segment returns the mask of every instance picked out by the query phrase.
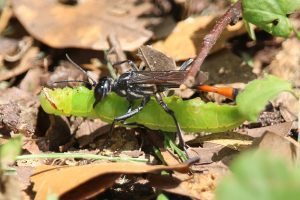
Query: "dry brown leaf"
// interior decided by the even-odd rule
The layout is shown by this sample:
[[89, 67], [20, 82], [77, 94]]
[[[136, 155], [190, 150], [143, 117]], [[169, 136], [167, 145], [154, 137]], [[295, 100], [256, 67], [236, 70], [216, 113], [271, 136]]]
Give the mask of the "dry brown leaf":
[[252, 68], [246, 64], [245, 63], [243, 59], [232, 52], [226, 49], [223, 50], [213, 54], [206, 59], [201, 67], [201, 71], [202, 70], [209, 73], [209, 78], [206, 84], [222, 84], [243, 83], [247, 83], [252, 80], [256, 78], [256, 74], [252, 73]]
[[249, 136], [245, 135], [235, 132], [221, 132], [223, 133], [212, 134], [204, 136], [200, 136], [197, 138], [191, 141], [189, 141], [189, 144], [206, 143], [220, 144], [221, 145], [225, 147], [232, 148], [233, 150], [237, 150], [239, 151], [249, 147], [252, 143], [253, 142], [253, 138]]
[[29, 166], [15, 166], [17, 167], [13, 167], [15, 168], [19, 179], [21, 184], [21, 190], [25, 190], [26, 188], [30, 186], [30, 176], [32, 175], [34, 168]]
[[120, 155], [121, 157], [123, 153], [123, 155], [128, 156], [134, 158], [142, 158], [146, 159], [146, 156], [148, 155], [144, 154], [146, 153], [140, 150], [133, 150], [131, 151], [122, 151], [122, 154]]
[[42, 149], [45, 151], [58, 151], [60, 146], [66, 144], [70, 139], [71, 138], [70, 127], [68, 119], [64, 116], [57, 116], [51, 115], [49, 116], [50, 122], [50, 124], [46, 132], [45, 136], [47, 139], [48, 149]]
[[150, 46], [141, 46], [138, 50], [138, 54], [137, 54], [147, 68], [145, 68], [151, 71], [163, 71], [176, 70], [176, 64], [174, 60], [175, 59], [173, 59], [154, 49]]
[[0, 94], [0, 126], [2, 129], [2, 134], [8, 133], [12, 131], [16, 133], [22, 134], [27, 137], [31, 136], [35, 133], [36, 127], [36, 120], [39, 106], [39, 102], [37, 98], [33, 98], [32, 94], [14, 87], [2, 91]]
[[299, 87], [300, 85], [300, 69], [299, 71], [300, 63], [300, 41], [296, 38], [292, 38], [288, 39], [282, 43], [282, 50], [277, 53], [274, 60], [271, 63], [268, 67], [270, 72], [271, 73], [286, 80], [292, 81], [295, 85]]
[[41, 78], [44, 73], [45, 75], [45, 71], [40, 68], [33, 68], [28, 71], [25, 76], [22, 80], [20, 84], [20, 89], [23, 90], [30, 92], [34, 94], [37, 94], [41, 89], [42, 88], [41, 83]]
[[0, 183], [1, 187], [0, 194], [0, 199], [5, 200], [5, 199], [10, 200], [16, 200], [21, 199], [20, 181], [19, 181], [17, 176], [9, 175], [5, 175], [2, 173], [0, 173]]
[[[291, 81], [298, 89], [300, 85], [300, 41], [296, 38], [292, 38], [285, 40], [282, 44], [282, 50], [276, 54], [275, 58], [268, 67], [270, 73], [271, 73], [286, 80]], [[288, 94], [281, 94], [274, 103], [280, 106], [280, 111], [284, 118], [288, 121], [292, 121], [296, 120], [298, 115], [297, 111], [299, 110], [299, 103], [295, 98]], [[298, 90], [299, 93], [299, 88]]]
[[25, 139], [23, 142], [22, 149], [27, 151], [31, 154], [38, 154], [43, 152], [40, 150], [44, 150], [45, 149], [41, 149], [41, 148], [36, 140], [34, 139], [28, 138], [30, 139]]
[[3, 56], [9, 54], [13, 54], [11, 53], [15, 52], [18, 47], [18, 40], [10, 38], [2, 37], [0, 37], [0, 54]]
[[284, 137], [272, 132], [267, 131], [263, 136], [259, 142], [258, 147], [262, 149], [264, 149], [273, 153], [273, 154], [281, 156], [281, 157], [290, 162], [292, 162], [298, 160], [300, 147], [299, 143], [297, 142], [293, 139], [288, 137]]
[[219, 177], [219, 176], [223, 176], [226, 175], [230, 171], [228, 165], [227, 166], [222, 159], [222, 161], [212, 162], [214, 163], [195, 165], [191, 166], [191, 169], [196, 172], [196, 171], [199, 172], [205, 173], [209, 172], [215, 174]]
[[17, 76], [27, 71], [31, 68], [35, 67], [37, 64], [36, 62], [38, 57], [39, 49], [36, 47], [32, 47], [28, 49], [28, 50], [21, 59], [21, 62], [14, 68], [8, 71], [0, 73], [0, 81], [6, 80]]
[[52, 47], [59, 48], [64, 48], [71, 47], [92, 49], [99, 50], [108, 49], [107, 37], [109, 33], [114, 33], [120, 41], [121, 45], [124, 50], [133, 50], [137, 48], [147, 41], [151, 37], [152, 33], [144, 28], [145, 22], [138, 19], [139, 15], [147, 11], [152, 6], [148, 3], [144, 3], [139, 6], [135, 5], [133, 0], [119, 0], [115, 1], [105, 0], [92, 0], [78, 1], [78, 5], [72, 6], [61, 4], [57, 0], [39, 1], [32, 3], [32, 0], [13, 0], [13, 9], [16, 16], [29, 33], [39, 40]]
[[119, 128], [115, 128], [111, 135], [107, 138], [105, 137], [99, 138], [99, 140], [94, 141], [95, 146], [98, 147], [103, 147], [108, 150], [112, 152], [128, 151], [135, 150], [140, 148], [140, 144], [138, 143], [138, 139], [135, 134], [135, 130], [133, 129], [127, 129], [124, 127], [117, 127]]
[[[298, 113], [300, 108], [298, 100], [291, 94], [286, 92], [279, 94], [279, 96], [272, 102], [274, 102], [274, 106], [278, 106], [280, 111], [280, 113], [285, 120], [286, 121], [294, 122], [293, 127], [294, 128], [298, 127], [297, 126]], [[300, 93], [299, 87], [298, 89], [294, 89], [294, 93], [298, 93], [298, 97]], [[300, 68], [300, 65], [299, 66]], [[299, 72], [299, 69], [298, 70]]]
[[48, 82], [47, 85], [49, 85], [51, 87], [55, 86], [56, 87], [60, 86], [63, 87], [68, 86], [72, 87], [77, 84], [78, 86], [78, 83], [60, 83], [54, 84], [52, 83], [57, 82], [65, 80], [86, 80], [85, 74], [84, 76], [83, 73], [75, 67], [69, 62], [65, 61], [61, 61], [57, 67], [56, 65], [55, 71], [52, 73], [50, 75], [47, 81]]
[[[215, 17], [211, 16], [201, 16], [194, 18], [190, 17], [178, 23], [171, 34], [163, 41], [159, 41], [153, 45], [154, 48], [175, 59], [176, 60], [183, 60], [195, 57], [202, 43], [204, 37], [212, 28], [215, 23]], [[225, 47], [227, 40], [232, 37], [242, 34], [246, 32], [242, 22], [240, 22], [233, 26], [230, 26], [224, 31], [214, 47], [211, 52], [215, 52]]]
[[18, 61], [26, 55], [26, 51], [27, 53], [29, 49], [30, 50], [33, 45], [33, 43], [34, 41], [32, 37], [28, 36], [24, 36], [21, 40], [18, 41], [18, 47], [15, 52], [14, 52], [11, 54], [7, 54], [4, 56], [4, 60], [8, 62], [14, 62]]
[[173, 153], [167, 149], [163, 148], [160, 148], [160, 152], [164, 160], [167, 165], [172, 165], [179, 164], [181, 162], [179, 158]]
[[190, 178], [184, 180], [180, 180], [176, 178], [168, 176], [154, 175], [149, 175], [148, 179], [149, 179], [150, 183], [152, 186], [169, 192], [186, 196], [196, 199], [207, 200], [212, 200], [214, 196], [214, 191], [216, 187], [217, 180], [215, 175], [211, 173], [208, 173], [204, 174], [195, 174]]
[[42, 166], [38, 167], [33, 175], [32, 174], [31, 180], [34, 184], [33, 190], [37, 192], [35, 199], [45, 199], [47, 195], [50, 191], [60, 196], [60, 199], [73, 199], [70, 197], [76, 194], [77, 199], [92, 197], [102, 192], [113, 184], [116, 179], [122, 174], [139, 174], [156, 172], [164, 170], [172, 170], [184, 173], [188, 172], [189, 168], [188, 164], [180, 164], [171, 166], [157, 165], [150, 165], [139, 163], [124, 163], [121, 162], [117, 163], [106, 163], [94, 165], [72, 166], [73, 167]]
[[210, 163], [222, 160], [224, 157], [233, 155], [234, 154], [238, 153], [239, 152], [231, 148], [218, 144], [211, 147], [201, 148], [203, 147], [192, 147], [188, 149], [188, 153], [190, 157], [194, 157], [196, 156], [200, 157], [200, 162], [199, 160], [198, 164]]
[[108, 124], [104, 122], [99, 119], [95, 119], [93, 120], [86, 120], [81, 123], [78, 127], [78, 129], [75, 134], [75, 136], [77, 139], [80, 146], [81, 147], [83, 147], [89, 144], [93, 143], [93, 142], [96, 138], [101, 136], [110, 131], [110, 125], [106, 125]]
[[282, 123], [269, 126], [257, 128], [250, 129], [246, 129], [244, 134], [248, 135], [255, 138], [262, 137], [265, 132], [268, 131], [275, 133], [281, 136], [288, 136], [289, 133], [292, 127], [293, 122], [286, 122]]

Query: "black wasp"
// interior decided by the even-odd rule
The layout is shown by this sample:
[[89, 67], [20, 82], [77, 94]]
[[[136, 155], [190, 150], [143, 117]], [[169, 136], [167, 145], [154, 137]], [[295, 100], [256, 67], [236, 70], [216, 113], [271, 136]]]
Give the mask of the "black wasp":
[[[122, 122], [141, 111], [149, 101], [151, 96], [154, 96], [159, 105], [171, 116], [176, 126], [178, 139], [179, 139], [179, 145], [185, 150], [185, 143], [182, 136], [182, 131], [174, 113], [162, 99], [161, 93], [172, 88], [179, 88], [185, 78], [187, 73], [186, 68], [190, 66], [193, 60], [190, 59], [183, 63], [179, 70], [159, 71], [143, 71], [139, 70], [135, 63], [129, 60], [122, 61], [114, 64], [114, 66], [126, 63], [130, 64], [131, 70], [120, 75], [116, 80], [108, 77], [101, 77], [98, 83], [90, 77], [85, 70], [84, 70], [66, 55], [67, 59], [75, 66], [84, 73], [91, 82], [71, 80], [59, 81], [54, 83], [69, 82], [85, 82], [92, 88], [94, 88], [94, 93], [95, 101], [92, 107], [94, 107], [107, 96], [110, 92], [114, 92], [120, 96], [125, 97], [129, 103], [129, 107], [127, 111], [124, 115], [115, 118], [112, 124], [110, 133], [112, 131], [116, 122]], [[197, 85], [194, 89], [219, 93], [217, 90], [222, 89], [204, 85], [201, 84], [207, 80], [207, 75], [201, 71], [198, 77]], [[140, 105], [134, 108], [133, 106], [134, 100], [141, 99]], [[230, 94], [234, 94], [230, 89]]]
[[[178, 139], [179, 139], [179, 145], [183, 148], [185, 148], [185, 144], [182, 135], [182, 131], [173, 111], [169, 108], [162, 98], [160, 93], [172, 88], [179, 88], [185, 77], [187, 72], [185, 69], [192, 63], [191, 59], [183, 63], [180, 70], [162, 71], [140, 71], [134, 62], [127, 60], [113, 64], [114, 66], [119, 65], [127, 62], [131, 68], [131, 70], [120, 75], [116, 80], [108, 77], [103, 77], [97, 82], [87, 74], [88, 73], [78, 65], [66, 54], [67, 59], [76, 67], [86, 75], [90, 82], [84, 81], [72, 80], [58, 81], [54, 83], [71, 82], [85, 82], [89, 87], [94, 88], [94, 93], [95, 101], [92, 107], [94, 107], [107, 96], [110, 92], [114, 92], [120, 96], [125, 97], [129, 103], [128, 111], [123, 115], [115, 118], [112, 124], [111, 132], [116, 122], [122, 122], [141, 111], [149, 101], [152, 95], [160, 105], [161, 105], [165, 112], [171, 116], [176, 126]], [[133, 105], [135, 100], [141, 99], [140, 105], [134, 108]], [[204, 73], [202, 77], [204, 80], [200, 82], [203, 82], [206, 80]]]

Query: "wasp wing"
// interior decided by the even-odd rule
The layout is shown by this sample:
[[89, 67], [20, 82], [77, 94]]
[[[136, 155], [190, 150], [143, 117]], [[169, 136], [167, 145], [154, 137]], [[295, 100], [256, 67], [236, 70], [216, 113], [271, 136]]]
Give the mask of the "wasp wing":
[[[130, 84], [154, 84], [158, 86], [175, 87], [177, 87], [182, 84], [187, 74], [187, 71], [184, 71], [174, 70], [172, 71], [133, 71], [130, 80], [128, 80]], [[200, 80], [196, 82], [198, 83], [196, 84], [201, 84], [207, 80], [207, 76], [205, 73], [201, 72], [198, 77], [200, 77]]]

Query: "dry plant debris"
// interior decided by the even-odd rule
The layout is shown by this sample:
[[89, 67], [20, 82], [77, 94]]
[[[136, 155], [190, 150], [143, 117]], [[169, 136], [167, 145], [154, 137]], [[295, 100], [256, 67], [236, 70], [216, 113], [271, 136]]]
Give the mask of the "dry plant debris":
[[189, 168], [189, 164], [180, 164], [171, 166], [157, 165], [149, 165], [137, 163], [106, 163], [90, 165], [68, 167], [46, 166], [39, 166], [31, 177], [31, 180], [34, 184], [34, 191], [37, 191], [36, 199], [45, 199], [50, 191], [58, 195], [63, 199], [78, 198], [76, 199], [89, 198], [103, 192], [107, 188], [113, 185], [117, 178], [119, 178], [121, 174], [140, 174], [158, 172], [165, 170], [172, 170], [184, 173], [188, 172]]
[[55, 0], [47, 1], [40, 1], [33, 3], [29, 0], [12, 0], [14, 13], [26, 29], [31, 34], [37, 39], [54, 48], [64, 48], [73, 47], [98, 50], [104, 50], [109, 48], [107, 38], [110, 33], [114, 33], [118, 38], [124, 50], [132, 50], [136, 49], [150, 38], [152, 34], [149, 30], [145, 29], [145, 25], [151, 22], [138, 18], [138, 16], [152, 9], [151, 3], [144, 3], [139, 6], [134, 6], [134, 1], [128, 0], [119, 0], [115, 1], [105, 0], [100, 1], [96, 0], [92, 0], [80, 1], [74, 6], [62, 4]]
[[[216, 198], [215, 193], [219, 182], [226, 175], [231, 174], [231, 163], [248, 149], [262, 149], [282, 157], [285, 165], [292, 166], [299, 162], [299, 143], [295, 140], [299, 135], [299, 101], [292, 95], [284, 93], [268, 104], [257, 122], [247, 122], [234, 130], [215, 134], [203, 133], [190, 134], [186, 133], [184, 138], [189, 146], [187, 151], [190, 157], [200, 156], [200, 161], [189, 166], [181, 161], [172, 148], [166, 146], [163, 133], [145, 129], [134, 124], [127, 127], [118, 127], [109, 135], [110, 125], [98, 119], [89, 119], [73, 117], [47, 115], [39, 106], [38, 95], [43, 87], [74, 87], [83, 83], [52, 84], [57, 81], [87, 80], [84, 74], [72, 65], [65, 57], [66, 52], [96, 80], [100, 77], [109, 76], [114, 69], [110, 64], [129, 59], [145, 70], [175, 70], [188, 58], [202, 58], [198, 54], [204, 49], [211, 54], [202, 57], [204, 61], [200, 69], [210, 75], [205, 83], [215, 86], [233, 86], [242, 90], [248, 82], [262, 76], [266, 71], [293, 83], [294, 91], [299, 95], [300, 42], [293, 34], [288, 40], [268, 35], [256, 28], [256, 41], [249, 40], [243, 21], [227, 27], [227, 22], [216, 28], [225, 28], [211, 51], [201, 46], [203, 40], [210, 44], [206, 37], [219, 18], [216, 14], [224, 14], [224, 5], [228, 9], [224, 2], [194, 1], [187, 6], [180, 0], [175, 1], [161, 0], [157, 1], [121, 0], [112, 1], [106, 0], [51, 0], [45, 1], [9, 0], [4, 4], [0, 4], [0, 96], [0, 149], [17, 135], [23, 135], [22, 154], [16, 161], [7, 165], [15, 168], [17, 176], [8, 174], [0, 167], [0, 199], [45, 199], [56, 195], [63, 199], [97, 198], [154, 199], [160, 194], [164, 194], [171, 199], [189, 198], [211, 200]], [[235, 105], [237, 103], [215, 94], [197, 93], [179, 88], [174, 94], [189, 99], [200, 96], [204, 102], [212, 101], [219, 104]], [[55, 155], [52, 153], [90, 155], [94, 158], [82, 157], [28, 158], [32, 156]], [[100, 161], [93, 156], [104, 157], [117, 160], [147, 160], [150, 165], [140, 163]], [[125, 63], [115, 70], [118, 76], [131, 68]], [[299, 15], [292, 14], [293, 21], [299, 26]], [[196, 14], [183, 19], [183, 15], [190, 12]], [[245, 112], [251, 112], [251, 108], [245, 108]], [[261, 94], [259, 86], [256, 93]], [[276, 27], [276, 20], [271, 24]]]
[[36, 128], [36, 122], [39, 104], [38, 98], [32, 98], [32, 94], [17, 88], [9, 88], [1, 91], [4, 92], [0, 94], [0, 108], [1, 130], [2, 134], [7, 134], [9, 135], [12, 130], [16, 134], [22, 134], [25, 136], [29, 137], [35, 134]]
[[[157, 43], [153, 44], [153, 47], [158, 50], [171, 57], [177, 61], [180, 60], [185, 60], [189, 58], [194, 58], [199, 51], [199, 45], [202, 41], [204, 37], [210, 30], [214, 24], [216, 17], [214, 16], [200, 16], [195, 18], [194, 17], [188, 18], [183, 21], [179, 22], [170, 35], [166, 39], [162, 41], [158, 41]], [[213, 48], [212, 52], [215, 52], [225, 47], [228, 39], [241, 34], [245, 33], [245, 28], [243, 27], [243, 23], [239, 22], [234, 26], [229, 26], [219, 39], [217, 43]]]

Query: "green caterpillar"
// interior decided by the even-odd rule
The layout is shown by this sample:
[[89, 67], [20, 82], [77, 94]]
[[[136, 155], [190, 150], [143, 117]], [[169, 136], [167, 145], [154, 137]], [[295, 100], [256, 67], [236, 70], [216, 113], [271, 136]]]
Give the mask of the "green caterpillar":
[[[164, 102], [173, 110], [178, 121], [183, 131], [188, 132], [220, 132], [229, 130], [237, 127], [247, 120], [255, 120], [269, 100], [273, 99], [279, 92], [292, 90], [291, 84], [276, 77], [269, 75], [263, 79], [253, 81], [247, 85], [243, 92], [238, 95], [236, 101], [238, 105], [219, 105], [215, 103], [205, 103], [199, 98], [188, 100], [184, 100], [174, 96], [164, 98]], [[115, 117], [123, 115], [127, 110], [129, 105], [126, 99], [114, 93], [111, 93], [93, 109], [94, 97], [93, 91], [82, 86], [75, 88], [52, 89], [44, 88], [40, 96], [41, 107], [48, 113], [58, 115], [89, 117], [95, 118], [97, 117], [106, 122], [111, 123]], [[127, 120], [126, 123], [136, 123], [144, 126], [150, 129], [168, 131], [176, 131], [176, 127], [172, 119], [153, 98], [142, 111]], [[140, 104], [137, 100], [136, 105]]]

